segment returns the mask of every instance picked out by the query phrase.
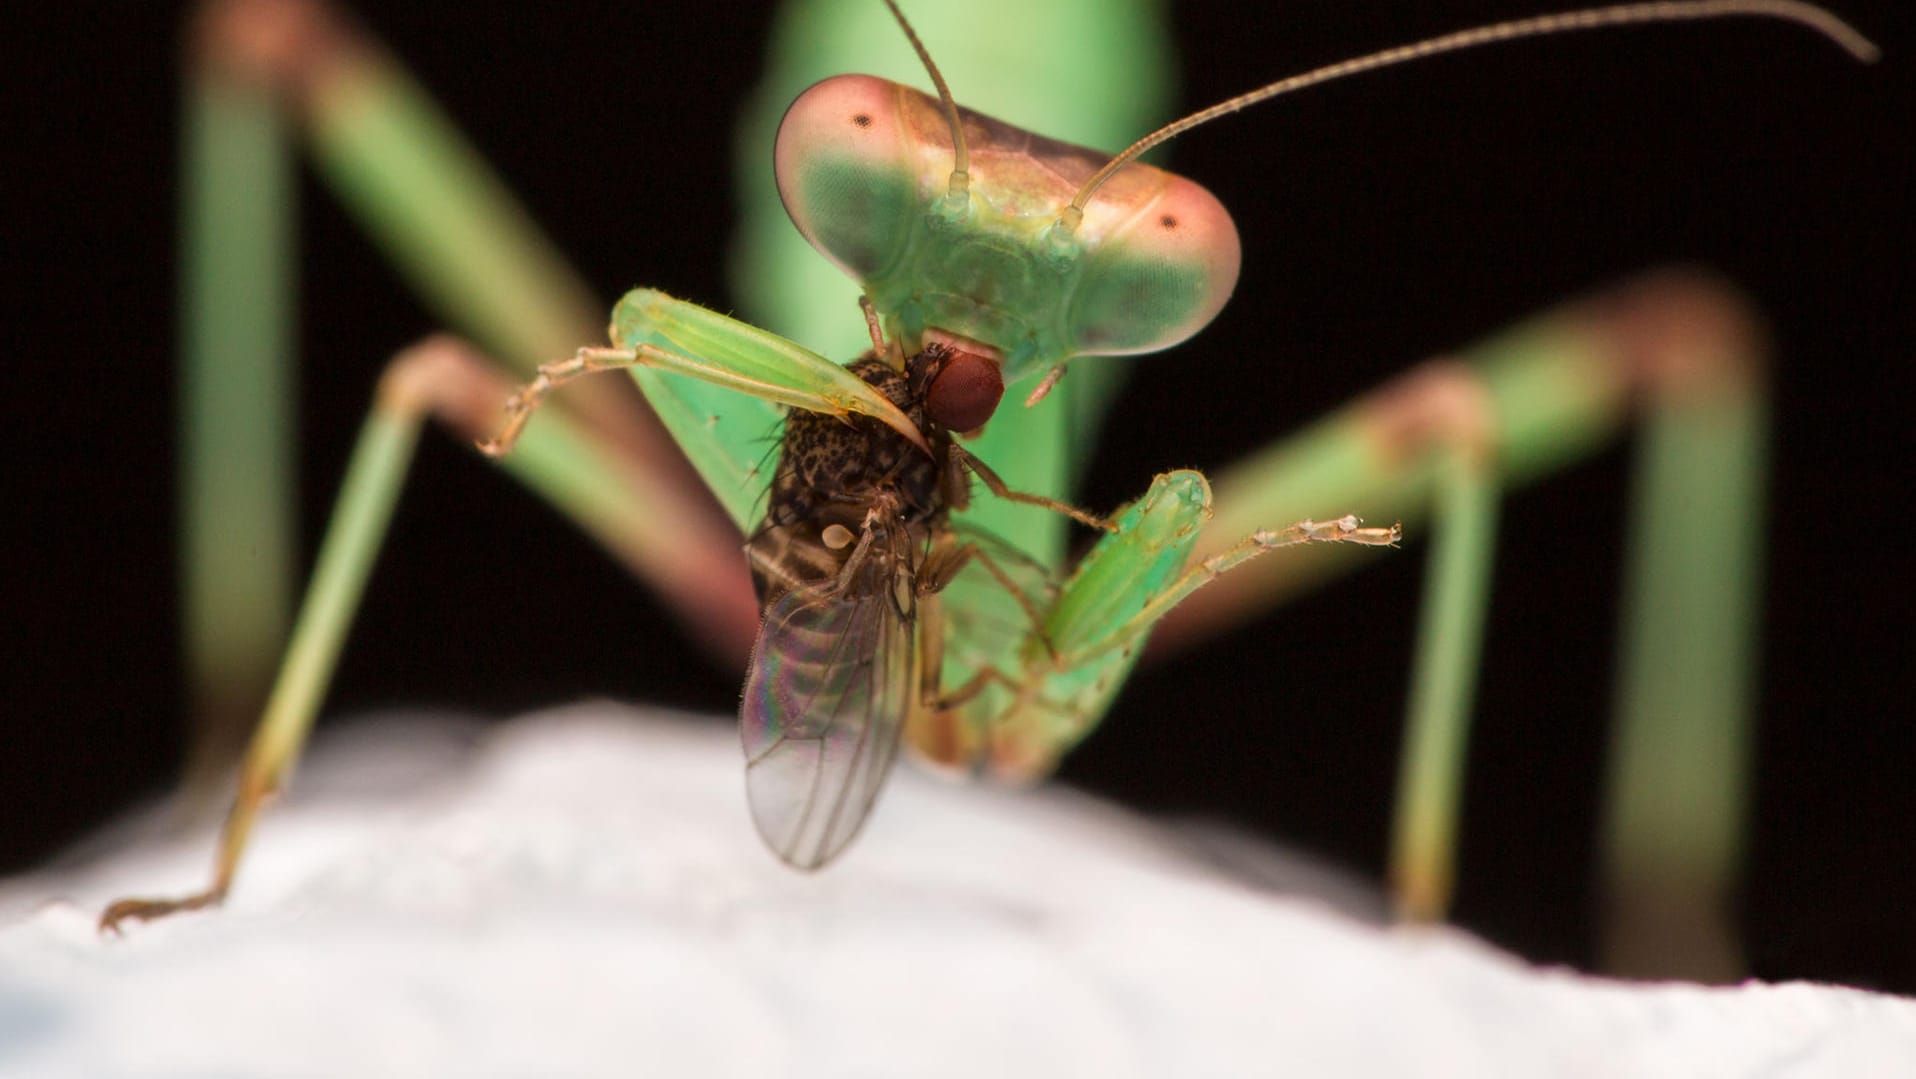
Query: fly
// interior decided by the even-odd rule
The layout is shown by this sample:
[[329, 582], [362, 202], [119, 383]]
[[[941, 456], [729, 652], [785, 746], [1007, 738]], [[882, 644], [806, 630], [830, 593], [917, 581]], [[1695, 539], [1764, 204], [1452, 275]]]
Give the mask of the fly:
[[846, 368], [898, 408], [923, 437], [922, 447], [892, 426], [862, 415], [841, 418], [797, 408], [788, 414], [763, 522], [747, 543], [747, 553], [763, 614], [742, 695], [740, 721], [750, 806], [756, 827], [769, 848], [795, 867], [815, 870], [832, 860], [856, 835], [875, 802], [909, 722], [940, 707], [940, 628], [936, 596], [974, 558], [1004, 577], [976, 543], [959, 539], [948, 513], [968, 505], [971, 474], [979, 474], [1000, 496], [1051, 508], [1104, 529], [1106, 522], [1051, 500], [1012, 492], [952, 438], [952, 431], [976, 427], [994, 409], [1003, 388], [994, 362], [937, 338], [897, 367], [875, 331], [877, 348]]

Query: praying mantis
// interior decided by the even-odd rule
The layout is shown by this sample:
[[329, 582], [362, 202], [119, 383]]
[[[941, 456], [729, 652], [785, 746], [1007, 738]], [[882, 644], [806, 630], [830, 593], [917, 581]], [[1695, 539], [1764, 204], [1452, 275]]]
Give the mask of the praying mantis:
[[[834, 305], [818, 305], [822, 313], [827, 315], [858, 329], [856, 322], [848, 316], [849, 308], [840, 303], [835, 310], [826, 310]], [[1068, 389], [1074, 389], [1086, 380], [1080, 374], [1074, 373], [1071, 378], [1062, 383], [1060, 393]], [[1030, 540], [1035, 547], [1042, 547], [1048, 544], [1061, 545], [1059, 540]], [[1007, 531], [1022, 533], [1032, 530], [1024, 527], [1006, 526]], [[1050, 402], [1057, 407], [1073, 407], [1061, 401]], [[1038, 486], [1057, 488], [1055, 484], [1038, 484]], [[966, 91], [959, 89], [959, 94], [962, 100]], [[935, 46], [935, 35], [928, 33], [927, 37], [933, 37]]]

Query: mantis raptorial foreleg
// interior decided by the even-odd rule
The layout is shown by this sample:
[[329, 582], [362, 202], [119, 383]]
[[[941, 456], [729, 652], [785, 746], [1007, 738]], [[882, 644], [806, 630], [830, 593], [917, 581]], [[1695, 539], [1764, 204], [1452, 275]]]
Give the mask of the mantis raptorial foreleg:
[[[570, 359], [540, 366], [537, 376], [506, 401], [507, 427], [479, 445], [490, 456], [504, 456], [516, 442], [531, 413], [553, 388], [583, 375], [628, 368], [647, 368], [687, 376], [727, 391], [772, 404], [839, 416], [859, 413], [879, 420], [922, 447], [924, 442], [916, 426], [892, 403], [838, 364], [765, 331], [653, 290], [636, 290], [620, 300], [612, 321], [618, 348], [583, 347]], [[696, 448], [688, 447], [697, 461]]]
[[[1270, 550], [1309, 543], [1397, 544], [1402, 534], [1397, 526], [1364, 528], [1353, 516], [1326, 522], [1303, 521], [1281, 529], [1256, 531], [1229, 550], [1192, 565], [1189, 552], [1210, 509], [1210, 487], [1198, 472], [1177, 472], [1158, 477], [1146, 495], [1112, 518], [1112, 530], [1095, 545], [1012, 654], [1021, 659], [1013, 670], [963, 650], [947, 658], [946, 678], [954, 687], [911, 735], [918, 752], [943, 765], [963, 765], [988, 752], [992, 769], [1011, 780], [1043, 775], [1066, 750], [1096, 725], [1152, 628], [1182, 599], [1230, 570]], [[994, 583], [1022, 601], [1023, 593], [999, 571]]]

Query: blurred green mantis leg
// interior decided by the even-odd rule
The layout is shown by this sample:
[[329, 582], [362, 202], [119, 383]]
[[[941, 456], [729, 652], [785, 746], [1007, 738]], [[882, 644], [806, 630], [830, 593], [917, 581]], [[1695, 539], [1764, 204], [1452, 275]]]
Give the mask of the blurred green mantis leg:
[[1440, 922], [1447, 912], [1455, 879], [1456, 834], [1469, 731], [1493, 570], [1500, 475], [1497, 469], [1488, 400], [1474, 372], [1460, 364], [1437, 362], [1420, 369], [1414, 425], [1428, 432], [1429, 453], [1435, 456], [1429, 554], [1408, 701], [1388, 874], [1399, 917], [1416, 922]]
[[[318, 174], [424, 301], [454, 331], [473, 339], [490, 356], [524, 374], [603, 335], [605, 307], [451, 121], [390, 53], [327, 0], [207, 0], [202, 15], [210, 48], [270, 81], [302, 125]], [[616, 384], [605, 393], [578, 396], [565, 406], [680, 492], [670, 505], [680, 523], [675, 542], [711, 546], [726, 530], [668, 437], [632, 392], [619, 393]], [[641, 577], [658, 583], [641, 564]]]
[[[193, 49], [182, 101], [181, 220], [180, 559], [183, 629], [191, 713], [191, 741], [184, 783], [190, 812], [223, 780], [265, 696], [287, 631], [293, 599], [295, 478], [292, 391], [295, 187], [288, 127], [269, 80], [202, 47]], [[232, 536], [246, 536], [246, 557], [233, 557]]]
[[224, 57], [272, 79], [290, 112], [300, 120], [321, 178], [439, 316], [507, 366], [524, 371], [599, 335], [603, 305], [439, 107], [381, 44], [328, 0], [207, 0], [202, 15], [208, 38]]
[[1747, 973], [1733, 930], [1732, 903], [1742, 861], [1761, 595], [1768, 423], [1761, 343], [1747, 329], [1704, 310], [1662, 350], [1647, 356], [1650, 393], [1636, 450], [1619, 655], [1617, 710], [1606, 783], [1602, 845], [1605, 908], [1602, 946], [1605, 969], [1631, 977], [1688, 977], [1728, 983]]
[[[1646, 436], [1632, 547], [1632, 590], [1619, 701], [1627, 714], [1651, 718], [1624, 721], [1612, 765], [1606, 889], [1651, 921], [1688, 922], [1692, 939], [1730, 940], [1720, 920], [1740, 845], [1744, 728], [1751, 695], [1763, 442], [1760, 345], [1754, 317], [1741, 297], [1710, 277], [1668, 270], [1532, 320], [1462, 353], [1490, 400], [1495, 458], [1505, 483], [1516, 488], [1591, 456], [1614, 440], [1646, 400], [1651, 415], [1672, 417], [1676, 434], [1657, 418]], [[1214, 551], [1255, 522], [1324, 512], [1341, 501], [1416, 522], [1433, 506], [1441, 474], [1436, 455], [1401, 452], [1403, 401], [1415, 372], [1237, 465], [1218, 478], [1218, 513], [1196, 546], [1199, 557]], [[1184, 648], [1351, 567], [1346, 559], [1263, 560], [1196, 594], [1168, 617], [1158, 643]], [[1609, 947], [1612, 955], [1676, 955], [1649, 937], [1627, 947], [1630, 920], [1617, 915]], [[1684, 495], [1668, 494], [1664, 476], [1689, 476]], [[1662, 465], [1666, 444], [1687, 464]], [[1406, 761], [1407, 773], [1436, 767]]]
[[[601, 335], [604, 308], [438, 108], [381, 47], [325, 0], [205, 0], [194, 15], [183, 131], [183, 326], [182, 582], [196, 731], [188, 771], [188, 793], [217, 785], [258, 713], [284, 642], [293, 596], [294, 429], [290, 379], [294, 253], [290, 128], [301, 126], [321, 176], [435, 311], [502, 360], [525, 371]], [[720, 548], [735, 539], [636, 394], [614, 392], [567, 402], [605, 444], [617, 444], [663, 496], [653, 517], [677, 523], [655, 552], [625, 550], [636, 573], [670, 595], [675, 581], [660, 569], [686, 558], [682, 548]], [[681, 607], [702, 642], [731, 658], [742, 646]], [[233, 537], [243, 537], [247, 558], [234, 558]]]
[[[102, 929], [218, 903], [230, 888], [262, 803], [284, 786], [311, 729], [391, 518], [425, 415], [436, 416], [470, 439], [497, 423], [497, 403], [505, 398], [509, 382], [456, 340], [438, 336], [399, 356], [389, 368], [355, 448], [276, 682], [242, 764], [237, 794], [222, 829], [211, 884], [203, 891], [178, 899], [125, 899], [111, 904], [101, 917]], [[696, 634], [741, 656], [758, 614], [735, 546], [703, 550], [662, 544], [661, 535], [676, 528], [656, 479], [563, 410], [555, 410], [523, 439], [506, 467], [627, 563], [647, 562], [673, 585], [666, 595], [684, 610], [703, 612]], [[659, 564], [660, 550], [678, 551], [678, 562]]]

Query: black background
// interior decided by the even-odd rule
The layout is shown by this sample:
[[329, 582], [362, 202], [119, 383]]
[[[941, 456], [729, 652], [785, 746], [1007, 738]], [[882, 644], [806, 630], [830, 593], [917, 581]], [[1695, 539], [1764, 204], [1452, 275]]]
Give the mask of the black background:
[[[1916, 992], [1916, 814], [1910, 561], [1900, 520], [1910, 492], [1911, 316], [1912, 37], [1903, 0], [1847, 0], [1841, 8], [1890, 53], [1868, 70], [1807, 35], [1770, 25], [1721, 23], [1526, 44], [1387, 72], [1315, 92], [1183, 139], [1176, 167], [1209, 185], [1237, 215], [1247, 257], [1236, 303], [1194, 344], [1150, 364], [1117, 412], [1084, 501], [1108, 506], [1167, 466], [1214, 468], [1345, 401], [1425, 355], [1453, 349], [1531, 312], [1663, 263], [1708, 265], [1745, 287], [1773, 322], [1779, 358], [1755, 831], [1743, 918], [1759, 976], [1827, 978]], [[7, 33], [5, 175], [7, 553], [0, 733], [0, 866], [20, 868], [167, 781], [183, 725], [171, 530], [176, 55], [181, 11], [162, 5], [77, 4]], [[759, 67], [766, 22], [753, 4], [580, 4], [554, 16], [417, 2], [362, 15], [438, 94], [604, 296], [640, 282], [724, 306], [731, 122]], [[398, 704], [438, 704], [492, 716], [586, 695], [644, 698], [723, 714], [735, 703], [736, 673], [714, 669], [610, 562], [463, 447], [429, 436], [327, 708], [329, 716]], [[1138, 678], [1103, 728], [1067, 763], [1065, 778], [1142, 807], [1223, 816], [1374, 874], [1381, 862], [1421, 557], [1411, 554]], [[1586, 963], [1593, 957], [1591, 865], [1628, 454], [1621, 447], [1508, 503], [1465, 820], [1457, 920], [1535, 958]], [[382, 358], [434, 325], [310, 177], [303, 207], [303, 510], [309, 552]], [[1176, 4], [1187, 104], [1204, 104], [1292, 70], [1536, 7], [1518, 0], [1435, 5], [1309, 0], [1246, 16], [1246, 4]], [[541, 585], [499, 619], [499, 584], [537, 565]]]

